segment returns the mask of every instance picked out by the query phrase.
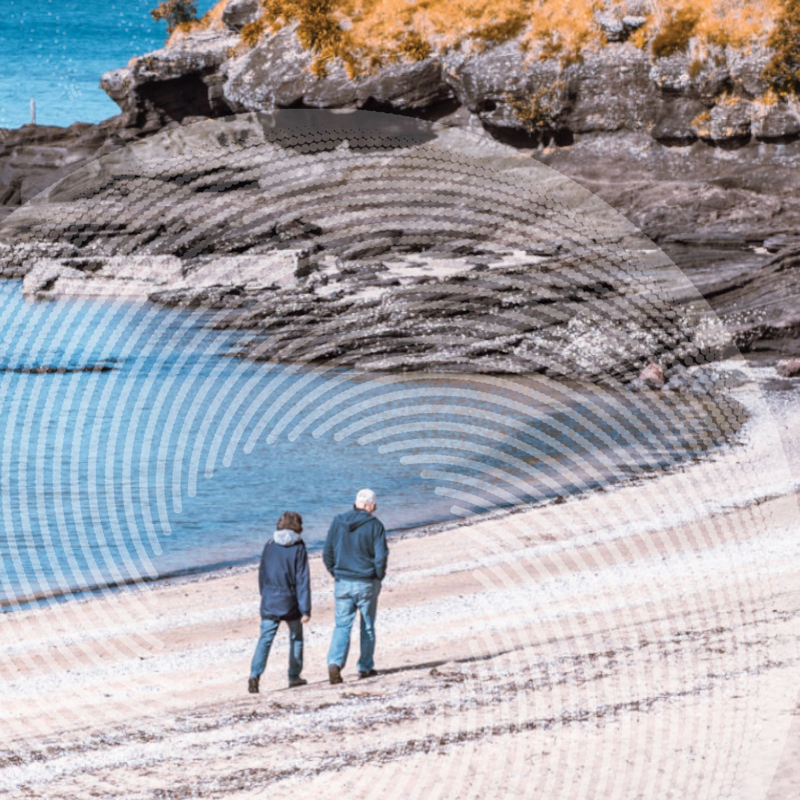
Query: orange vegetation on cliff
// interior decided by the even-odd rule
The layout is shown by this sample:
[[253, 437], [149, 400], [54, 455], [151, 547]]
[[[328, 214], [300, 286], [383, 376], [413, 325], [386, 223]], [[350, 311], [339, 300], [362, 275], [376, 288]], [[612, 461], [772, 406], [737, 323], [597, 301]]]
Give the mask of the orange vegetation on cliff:
[[[607, 40], [599, 15], [622, 17], [635, 5], [621, 0], [260, 0], [262, 16], [242, 30], [243, 44], [253, 47], [263, 36], [294, 23], [302, 45], [315, 53], [314, 72], [323, 75], [332, 60], [341, 59], [351, 74], [367, 72], [385, 63], [397, 60], [420, 60], [432, 53], [453, 49], [481, 49], [515, 38], [535, 58], [558, 58], [565, 64], [580, 60], [585, 51], [603, 46]], [[732, 46], [743, 50], [756, 43], [765, 44], [770, 34], [793, 14], [797, 0], [641, 0], [638, 13], [647, 20], [630, 38], [633, 43], [659, 57], [687, 50], [693, 44], [699, 48]], [[228, 0], [223, 0], [196, 25], [219, 20]]]

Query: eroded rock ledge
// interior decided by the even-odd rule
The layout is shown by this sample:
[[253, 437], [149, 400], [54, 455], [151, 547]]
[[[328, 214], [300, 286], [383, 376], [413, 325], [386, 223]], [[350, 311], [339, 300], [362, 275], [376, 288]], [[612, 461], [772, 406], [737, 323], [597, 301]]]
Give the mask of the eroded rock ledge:
[[604, 21], [607, 43], [566, 64], [560, 58], [538, 58], [521, 46], [523, 35], [500, 44], [478, 43], [431, 54], [422, 60], [390, 60], [373, 73], [351, 78], [340, 61], [331, 61], [324, 76], [313, 74], [314, 54], [300, 45], [296, 23], [262, 35], [253, 47], [244, 46], [240, 35], [244, 22], [254, 20], [260, 12], [256, 0], [230, 2], [218, 23], [177, 36], [166, 47], [133, 59], [128, 66], [104, 74], [101, 85], [120, 106], [126, 125], [140, 127], [156, 118], [161, 124], [191, 116], [222, 116], [235, 112], [284, 108], [355, 108], [416, 115], [429, 119], [448, 119], [451, 124], [484, 128], [498, 138], [516, 146], [567, 145], [582, 136], [603, 133], [643, 133], [661, 145], [685, 147], [701, 141], [708, 146], [734, 149], [752, 143], [782, 144], [800, 139], [800, 105], [794, 100], [778, 99], [762, 75], [773, 54], [766, 46], [753, 45], [749, 50], [710, 45], [700, 61], [695, 53], [677, 52], [660, 58], [622, 39], [645, 18], [628, 17]]
[[[381, 114], [287, 111], [274, 115], [246, 115], [179, 128], [139, 142], [77, 170], [11, 216], [0, 227], [0, 238], [17, 243], [4, 256], [25, 265], [24, 291], [29, 297], [117, 296], [206, 309], [216, 313], [210, 324], [242, 331], [235, 353], [259, 359], [333, 363], [383, 371], [415, 369], [546, 374], [561, 378], [627, 383], [654, 359], [668, 366], [717, 354], [730, 344], [721, 326], [715, 327], [693, 285], [633, 225], [575, 182], [504, 145], [459, 130]], [[71, 251], [44, 256], [49, 243]]]

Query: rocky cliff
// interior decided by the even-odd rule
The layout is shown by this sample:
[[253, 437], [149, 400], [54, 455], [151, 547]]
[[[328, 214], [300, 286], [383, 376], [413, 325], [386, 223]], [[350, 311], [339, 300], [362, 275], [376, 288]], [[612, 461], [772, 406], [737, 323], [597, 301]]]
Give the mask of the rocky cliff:
[[[452, 124], [478, 125], [516, 146], [565, 145], [592, 134], [645, 133], [655, 143], [684, 147], [700, 142], [730, 150], [750, 144], [784, 144], [800, 139], [800, 109], [794, 100], [778, 97], [764, 73], [775, 53], [757, 39], [746, 48], [706, 42], [665, 49], [666, 55], [655, 55], [652, 47], [631, 41], [631, 34], [648, 23], [648, 17], [624, 12], [598, 16], [595, 25], [603, 46], [589, 47], [565, 60], [564, 52], [532, 51], [522, 26], [516, 36], [469, 42], [384, 58], [371, 68], [356, 73], [342, 58], [326, 60], [324, 70], [314, 69], [319, 57], [314, 47], [304, 43], [303, 21], [288, 22], [272, 32], [262, 25], [253, 41], [241, 33], [265, 14], [259, 0], [231, 0], [222, 4], [214, 23], [176, 34], [163, 49], [133, 59], [128, 66], [103, 75], [102, 86], [121, 107], [126, 123], [140, 127], [148, 117], [164, 121], [199, 115], [220, 116], [235, 112], [308, 107], [383, 110], [435, 119], [449, 118]], [[634, 11], [643, 4], [630, 3]]]
[[[597, 18], [604, 44], [569, 62], [560, 57], [531, 59], [520, 34], [499, 42], [418, 52], [411, 58], [393, 58], [357, 76], [336, 58], [317, 71], [313, 49], [304, 46], [296, 21], [272, 32], [264, 29], [246, 46], [241, 34], [259, 21], [262, 10], [256, 0], [229, 0], [211, 22], [176, 34], [166, 47], [103, 76], [102, 86], [119, 103], [122, 115], [100, 126], [74, 127], [65, 132], [30, 127], [6, 136], [0, 157], [5, 213], [56, 179], [60, 188], [41, 200], [62, 207], [86, 173], [74, 172], [74, 184], [63, 176], [98, 156], [160, 131], [177, 132], [199, 119], [253, 111], [310, 108], [384, 111], [438, 122], [438, 139], [448, 127], [481, 134], [488, 149], [493, 138], [570, 177], [613, 206], [673, 258], [722, 315], [741, 348], [770, 357], [796, 352], [799, 326], [796, 246], [800, 223], [797, 169], [800, 164], [800, 111], [796, 102], [773, 94], [763, 74], [772, 54], [766, 47], [688, 47], [658, 58], [631, 40], [647, 18], [631, 12]], [[23, 249], [17, 247], [27, 214], [19, 210], [1, 232], [7, 245], [2, 258], [6, 276], [26, 274], [33, 254], [78, 257], [96, 238], [87, 233], [81, 241], [47, 234], [45, 244], [30, 239]], [[175, 238], [181, 246], [152, 253], [180, 258], [209, 257], [210, 231], [200, 231], [201, 245], [186, 231]], [[289, 236], [270, 226], [231, 246], [230, 256], [254, 255], [277, 235]], [[275, 222], [328, 228], [311, 214]], [[331, 255], [346, 261], [364, 256], [352, 242]], [[110, 261], [94, 276], [99, 287], [103, 272], [114, 284], [117, 267]], [[162, 301], [187, 300], [185, 288], [165, 291]], [[236, 168], [233, 189], [225, 189], [226, 196], [249, 185]], [[143, 247], [149, 234], [141, 232], [125, 241]], [[241, 262], [231, 268], [252, 276], [255, 266]], [[199, 288], [212, 303], [217, 290], [207, 283]], [[134, 252], [118, 238], [112, 254]], [[187, 173], [180, 180], [190, 185], [198, 179]], [[465, 249], [460, 256], [486, 255]], [[90, 223], [101, 227], [111, 223], [105, 219]], [[208, 186], [220, 182], [206, 175]]]

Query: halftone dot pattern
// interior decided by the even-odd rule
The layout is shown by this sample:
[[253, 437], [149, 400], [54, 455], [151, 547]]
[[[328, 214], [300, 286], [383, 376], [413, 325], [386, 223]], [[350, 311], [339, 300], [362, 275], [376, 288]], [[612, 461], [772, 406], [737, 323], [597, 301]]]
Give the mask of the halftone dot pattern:
[[[3, 720], [12, 729], [35, 706], [46, 725], [66, 724], [71, 711], [48, 705], [45, 676], [81, 649], [77, 666], [163, 647], [164, 631], [146, 621], [153, 599], [148, 582], [195, 557], [197, 567], [242, 557], [242, 526], [260, 543], [264, 524], [214, 489], [229, 471], [279, 455], [281, 468], [249, 483], [254, 498], [285, 491], [316, 510], [340, 505], [373, 474], [382, 504], [397, 490], [442, 517], [480, 514], [482, 522], [465, 534], [464, 561], [480, 591], [464, 596], [472, 617], [471, 656], [436, 673], [448, 690], [432, 703], [412, 680], [406, 698], [419, 714], [413, 737], [400, 742], [389, 728], [375, 735], [374, 751], [384, 770], [341, 778], [330, 797], [743, 797], [751, 763], [765, 756], [755, 722], [776, 719], [792, 702], [793, 662], [779, 643], [747, 638], [785, 589], [779, 553], [797, 556], [794, 539], [756, 499], [778, 495], [791, 479], [779, 449], [756, 468], [718, 458], [719, 447], [738, 433], [761, 399], [725, 393], [726, 382], [748, 379], [744, 362], [711, 369], [706, 363], [732, 350], [727, 334], [683, 274], [635, 227], [576, 183], [529, 158], [475, 135], [390, 115], [296, 110], [179, 126], [84, 166], [5, 222], [15, 235], [6, 275], [20, 276], [20, 252], [44, 256], [25, 264], [24, 302], [15, 283], [3, 289], [1, 402], [4, 422], [0, 490], [3, 512], [3, 623], [31, 601], [50, 607], [37, 621], [44, 641], [55, 622], [75, 632], [44, 653], [10, 645], [4, 652]], [[681, 701], [712, 722], [702, 772], [677, 761], [660, 770], [651, 756], [687, 736], [671, 707]], [[158, 710], [158, 701], [136, 692], [100, 699], [87, 684], [84, 701], [97, 720]], [[202, 554], [204, 529], [191, 514], [196, 505], [230, 525]], [[72, 597], [89, 591], [117, 598], [105, 619]], [[628, 494], [610, 488], [672, 468], [668, 492], [645, 479]], [[664, 367], [669, 381], [662, 392], [638, 376], [653, 361]], [[709, 511], [746, 507], [747, 529]], [[535, 529], [510, 508], [544, 507]], [[111, 654], [102, 652], [97, 631], [118, 629]], [[544, 754], [540, 733], [557, 732], [558, 745]], [[656, 656], [666, 648], [678, 653], [667, 669]], [[44, 676], [25, 685], [14, 676], [25, 671]], [[597, 726], [596, 738], [578, 738], [587, 726]]]

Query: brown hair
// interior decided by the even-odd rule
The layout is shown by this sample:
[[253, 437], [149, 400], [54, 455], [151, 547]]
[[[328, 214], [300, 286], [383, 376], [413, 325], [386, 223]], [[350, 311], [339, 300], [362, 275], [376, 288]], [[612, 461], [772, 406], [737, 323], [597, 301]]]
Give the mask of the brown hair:
[[297, 513], [292, 511], [288, 511], [283, 513], [278, 521], [276, 528], [278, 530], [291, 530], [299, 534], [302, 532], [302, 517]]

